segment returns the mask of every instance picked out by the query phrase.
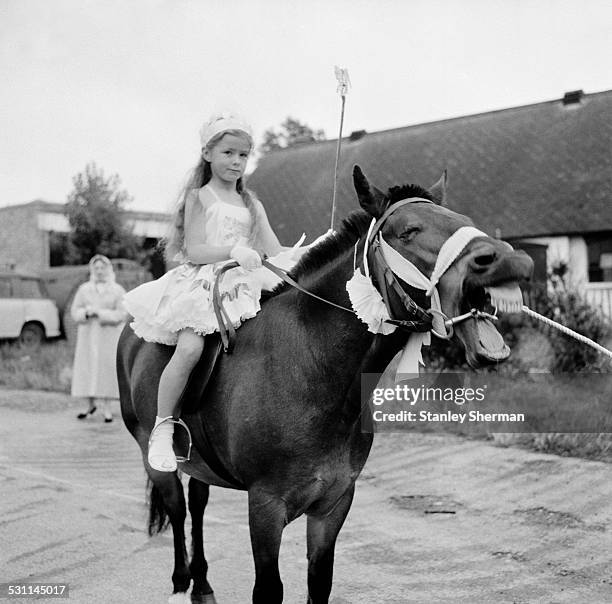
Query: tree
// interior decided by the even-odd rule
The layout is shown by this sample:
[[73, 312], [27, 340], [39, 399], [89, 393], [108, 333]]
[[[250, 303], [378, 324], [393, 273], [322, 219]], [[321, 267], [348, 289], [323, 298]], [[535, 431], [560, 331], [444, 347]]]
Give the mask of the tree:
[[118, 257], [137, 259], [140, 241], [125, 223], [124, 216], [125, 207], [132, 199], [126, 191], [121, 189], [120, 178], [116, 175], [108, 177], [92, 162], [86, 166], [85, 171], [76, 175], [73, 179], [74, 190], [69, 194], [65, 210], [71, 229], [68, 239], [67, 260], [69, 264], [86, 264], [95, 253], [103, 254], [111, 258]]
[[260, 147], [260, 151], [264, 154], [276, 150], [291, 147], [304, 142], [312, 142], [326, 140], [325, 134], [323, 130], [314, 130], [307, 125], [292, 117], [287, 117], [281, 125], [278, 131], [272, 128], [266, 130], [263, 135], [264, 140]]

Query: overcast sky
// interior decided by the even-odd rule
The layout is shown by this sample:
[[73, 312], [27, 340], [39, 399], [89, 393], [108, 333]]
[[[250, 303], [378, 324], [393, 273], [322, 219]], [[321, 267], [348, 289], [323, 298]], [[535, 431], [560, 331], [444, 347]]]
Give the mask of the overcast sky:
[[581, 89], [588, 93], [612, 89], [612, 2], [608, 0], [45, 0], [0, 0], [0, 206], [39, 199], [64, 202], [72, 187], [72, 177], [93, 160], [108, 174], [117, 173], [134, 200], [131, 209], [169, 210], [187, 172], [198, 161], [198, 131], [203, 120], [214, 111], [228, 109], [241, 112], [252, 123], [259, 143], [263, 132], [291, 116], [325, 131], [328, 138], [337, 138], [340, 105], [333, 69], [334, 65], [348, 67], [353, 86], [347, 98], [344, 134], [365, 128], [368, 132], [560, 98], [565, 91]]

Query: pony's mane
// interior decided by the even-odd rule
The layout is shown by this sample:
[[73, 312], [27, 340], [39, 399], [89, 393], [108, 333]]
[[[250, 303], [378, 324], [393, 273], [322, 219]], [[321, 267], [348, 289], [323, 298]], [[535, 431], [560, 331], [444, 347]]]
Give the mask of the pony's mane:
[[[366, 234], [373, 217], [363, 210], [356, 210], [344, 219], [339, 230], [326, 238], [320, 243], [307, 252], [290, 272], [290, 276], [295, 279], [312, 274], [355, 245], [360, 238]], [[387, 206], [401, 200], [413, 197], [420, 197], [435, 202], [437, 201], [431, 193], [419, 185], [409, 184], [407, 185], [391, 187], [386, 194]], [[283, 282], [271, 291], [262, 291], [262, 302], [288, 289], [289, 285]]]
[[406, 199], [414, 197], [420, 197], [428, 200], [434, 202], [438, 201], [429, 191], [418, 185], [412, 184], [391, 187], [388, 191], [387, 198], [390, 204]]
[[326, 264], [332, 259], [338, 256], [348, 249], [354, 246], [357, 242], [367, 231], [373, 218], [363, 210], [358, 210], [353, 212], [343, 220], [340, 229], [336, 232], [330, 235], [320, 243], [307, 252], [300, 260], [294, 268], [292, 272], [292, 276], [302, 276], [314, 272]]
[[[313, 273], [355, 245], [360, 238], [366, 234], [372, 219], [370, 215], [361, 209], [353, 212], [343, 220], [339, 230], [330, 235], [314, 247], [305, 253], [289, 274], [294, 279]], [[262, 291], [262, 302], [286, 290], [289, 286], [284, 281], [271, 291]]]

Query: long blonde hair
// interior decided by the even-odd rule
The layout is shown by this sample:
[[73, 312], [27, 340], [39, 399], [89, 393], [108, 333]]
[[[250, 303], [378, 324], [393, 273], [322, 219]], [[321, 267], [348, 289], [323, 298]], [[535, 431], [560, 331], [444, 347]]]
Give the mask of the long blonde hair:
[[[209, 182], [212, 177], [211, 163], [201, 156], [199, 162], [190, 174], [184, 187], [182, 188], [172, 215], [168, 234], [162, 241], [166, 262], [174, 260], [177, 255], [184, 254], [185, 238], [184, 228], [186, 199], [194, 189], [199, 189]], [[260, 219], [254, 199], [250, 191], [246, 188], [243, 176], [236, 182], [236, 188], [251, 216], [251, 227], [249, 237], [249, 244], [253, 247], [257, 247]], [[242, 130], [226, 130], [214, 136], [206, 145], [206, 149], [212, 150], [226, 134], [245, 137], [252, 143], [249, 137]]]

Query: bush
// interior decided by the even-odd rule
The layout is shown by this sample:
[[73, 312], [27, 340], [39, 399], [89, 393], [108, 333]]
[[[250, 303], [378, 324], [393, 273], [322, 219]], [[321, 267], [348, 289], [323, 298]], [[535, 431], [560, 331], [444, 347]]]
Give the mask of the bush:
[[[609, 321], [600, 310], [591, 306], [577, 290], [568, 284], [566, 278], [567, 272], [563, 265], [554, 269], [549, 276], [549, 286], [547, 291], [535, 291], [531, 297], [533, 310], [598, 343], [605, 343], [612, 333], [612, 327]], [[593, 348], [554, 328], [545, 326], [533, 318], [531, 322], [540, 329], [546, 332], [553, 348], [554, 358], [551, 371], [572, 373], [581, 372], [604, 372], [608, 366], [608, 359]]]

